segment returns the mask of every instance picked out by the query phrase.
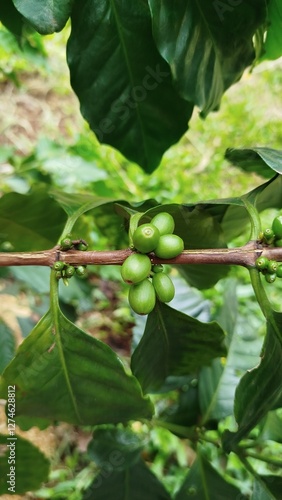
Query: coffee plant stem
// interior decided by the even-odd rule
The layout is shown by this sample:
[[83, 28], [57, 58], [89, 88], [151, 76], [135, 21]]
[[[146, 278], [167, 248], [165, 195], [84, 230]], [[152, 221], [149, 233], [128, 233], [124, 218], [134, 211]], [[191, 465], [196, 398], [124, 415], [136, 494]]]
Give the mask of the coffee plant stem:
[[[55, 262], [60, 260], [68, 264], [77, 265], [121, 265], [124, 261], [132, 252], [129, 248], [123, 250], [107, 251], [81, 251], [75, 250], [61, 251], [59, 245], [49, 250], [34, 252], [6, 252], [0, 253], [0, 266], [47, 266], [52, 267]], [[180, 255], [172, 259], [162, 259], [158, 258], [152, 253], [149, 255], [153, 264], [165, 263], [172, 264], [206, 264], [239, 265], [251, 268], [255, 266], [256, 259], [262, 255], [282, 263], [282, 247], [263, 247], [256, 241], [251, 241], [243, 247], [231, 248], [201, 249], [184, 250]]]
[[251, 452], [248, 451], [246, 455], [249, 458], [253, 458], [264, 462], [280, 468], [282, 467], [282, 460], [277, 460], [277, 459], [264, 456], [261, 455], [257, 453]]

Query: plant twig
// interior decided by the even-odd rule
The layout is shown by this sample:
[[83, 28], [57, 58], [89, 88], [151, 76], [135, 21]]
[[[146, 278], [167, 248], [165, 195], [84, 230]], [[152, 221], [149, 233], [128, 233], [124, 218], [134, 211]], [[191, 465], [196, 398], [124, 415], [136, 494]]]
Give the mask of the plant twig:
[[[80, 251], [71, 249], [67, 251], [62, 251], [58, 245], [53, 248], [48, 250], [33, 252], [4, 252], [0, 253], [0, 266], [47, 266], [52, 267], [55, 262], [60, 260], [68, 264], [77, 265], [121, 265], [124, 261], [132, 252], [129, 248], [123, 250], [105, 251]], [[268, 258], [282, 262], [282, 248], [263, 247], [258, 241], [251, 241], [244, 246], [235, 248], [221, 248], [184, 250], [180, 255], [175, 258], [166, 260], [158, 258], [152, 253], [149, 255], [153, 263], [186, 264], [193, 264], [197, 265], [204, 264], [237, 265], [248, 267], [254, 267], [256, 259], [262, 255]]]

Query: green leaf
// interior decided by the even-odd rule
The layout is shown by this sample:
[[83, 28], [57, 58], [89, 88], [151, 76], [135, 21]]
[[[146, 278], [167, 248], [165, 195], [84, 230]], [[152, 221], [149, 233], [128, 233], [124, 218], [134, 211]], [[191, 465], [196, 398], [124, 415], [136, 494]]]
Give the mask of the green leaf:
[[16, 396], [17, 416], [29, 416], [52, 420], [60, 420], [76, 424], [92, 425], [106, 423], [113, 423], [141, 418], [150, 418], [153, 411], [152, 404], [148, 398], [143, 398], [138, 381], [131, 375], [127, 374], [120, 360], [108, 346], [100, 341], [88, 335], [73, 324], [61, 313], [57, 302], [53, 298], [52, 307], [40, 321], [20, 346], [15, 357], [3, 373], [0, 384], [0, 397], [7, 398], [7, 385], [16, 385]]
[[[255, 479], [254, 484], [252, 498], [252, 500], [274, 500], [278, 497], [274, 497], [270, 491], [267, 486], [263, 481], [259, 479]], [[281, 489], [280, 492], [278, 493], [281, 493]]]
[[21, 38], [23, 27], [23, 20], [17, 9], [16, 9], [12, 0], [2, 0], [0, 7], [0, 20], [6, 28], [14, 34], [17, 38]]
[[103, 467], [105, 463], [109, 464], [108, 467], [114, 467], [115, 471], [121, 471], [133, 465], [139, 460], [141, 451], [144, 445], [140, 436], [128, 429], [123, 429], [112, 427], [108, 427], [106, 428], [99, 428], [94, 430], [93, 438], [90, 442], [87, 450], [90, 457], [99, 467]]
[[66, 221], [66, 217], [63, 211], [59, 206], [46, 192], [45, 188], [40, 188], [27, 195], [12, 193], [8, 193], [2, 196], [0, 200], [0, 241], [9, 241], [16, 251], [29, 251], [29, 252], [48, 249], [56, 243]]
[[12, 0], [16, 8], [39, 33], [45, 35], [61, 31], [65, 25], [71, 13], [72, 5], [74, 0], [51, 0]]
[[16, 349], [15, 339], [13, 333], [3, 320], [0, 317], [0, 371], [0, 375], [4, 370], [5, 368], [14, 356]]
[[165, 150], [178, 141], [187, 129], [187, 125], [193, 110], [193, 105], [181, 99], [172, 84], [170, 68], [158, 53], [152, 37], [150, 12], [147, 3], [142, 0], [129, 0], [125, 3], [120, 0], [107, 0], [103, 1], [87, 0], [82, 5], [76, 1], [72, 14], [72, 29], [67, 49], [67, 57], [70, 70], [72, 86], [80, 101], [82, 114], [89, 124], [100, 142], [109, 144], [117, 148], [130, 160], [136, 162], [148, 173], [153, 171], [158, 165]]
[[276, 411], [272, 411], [268, 412], [260, 431], [259, 438], [260, 440], [265, 441], [271, 440], [280, 443], [282, 443], [282, 416], [279, 416]]
[[212, 360], [211, 366], [202, 368], [199, 374], [199, 398], [203, 425], [210, 420], [219, 420], [233, 414], [234, 397], [236, 388], [242, 375], [248, 370], [257, 365], [261, 348], [262, 338], [257, 336], [257, 331], [260, 324], [255, 314], [246, 316], [237, 314], [237, 307], [236, 284], [234, 280], [228, 280], [223, 291], [223, 306], [220, 312], [216, 317], [217, 321], [227, 333], [227, 338], [228, 350], [227, 357], [223, 362], [219, 359]]
[[273, 177], [273, 171], [282, 175], [282, 151], [264, 147], [256, 147], [249, 149], [226, 149], [225, 158], [233, 164], [248, 172], [255, 172], [267, 178]]
[[146, 497], [146, 500], [171, 500], [170, 496], [156, 477], [141, 460], [137, 463], [121, 472], [115, 470], [114, 464], [109, 468], [104, 467], [86, 492], [83, 498], [85, 500], [142, 500]]
[[218, 500], [237, 499], [241, 498], [240, 491], [234, 486], [225, 480], [210, 464], [199, 451], [197, 455], [197, 458], [193, 464], [182, 486], [175, 496], [175, 500], [189, 500], [191, 497], [194, 500], [209, 500], [214, 499]]
[[267, 320], [267, 333], [264, 344], [261, 360], [259, 365], [246, 373], [242, 378], [236, 389], [234, 411], [236, 420], [238, 424], [238, 431], [234, 433], [226, 430], [223, 440], [224, 447], [228, 452], [235, 448], [237, 444], [269, 411], [276, 407], [276, 403], [281, 400], [282, 394], [282, 387], [281, 383], [282, 377], [282, 367], [281, 363], [282, 351], [282, 341], [281, 337], [282, 325], [282, 314], [273, 311], [272, 318]]
[[[47, 481], [49, 472], [49, 461], [33, 444], [19, 436], [15, 437], [12, 442], [10, 435], [0, 435], [0, 468], [1, 472], [0, 481], [0, 494], [22, 494], [28, 491], [33, 491], [39, 488], [43, 482]], [[12, 481], [12, 475], [7, 475], [15, 472], [15, 486], [13, 490], [13, 482], [8, 483], [7, 480]], [[13, 462], [14, 456], [16, 460]]]
[[282, 489], [282, 478], [278, 476], [260, 476], [260, 478], [255, 479], [254, 484], [253, 494], [251, 500], [276, 500], [280, 498]]
[[175, 2], [168, 0], [149, 0], [153, 22], [153, 31], [157, 46], [161, 54], [170, 65], [175, 84], [181, 96], [198, 106], [202, 111], [202, 115], [206, 116], [210, 111], [219, 109], [221, 98], [226, 89], [239, 80], [247, 66], [251, 65], [255, 57], [253, 43], [253, 37], [260, 24], [264, 22], [266, 15], [265, 0], [260, 0], [255, 3], [250, 0], [242, 2], [236, 2], [236, 7], [227, 2], [204, 0], [196, 2], [192, 0], [179, 0]]
[[162, 303], [157, 303], [156, 307], [148, 316], [144, 334], [132, 357], [132, 371], [140, 382], [144, 392], [155, 392], [160, 388], [168, 376], [178, 376], [192, 374], [204, 365], [209, 364], [213, 358], [224, 355], [226, 350], [223, 346], [224, 334], [221, 328], [215, 322], [209, 323], [203, 323], [176, 310]]
[[265, 42], [263, 46], [263, 52], [260, 61], [267, 60], [271, 60], [279, 58], [282, 54], [282, 4], [281, 0], [270, 0], [268, 8], [268, 27], [266, 35]]
[[[177, 388], [177, 399], [175, 403], [168, 402], [165, 408], [160, 413], [158, 418], [162, 421], [171, 423], [177, 426], [190, 427], [199, 424], [199, 419], [201, 414], [199, 402], [198, 380], [197, 376], [186, 377], [171, 377], [167, 380], [166, 385], [167, 391]], [[168, 425], [168, 429], [172, 432], [174, 432], [174, 428], [172, 425], [171, 429]], [[169, 389], [169, 382], [171, 382], [172, 387]], [[174, 380], [177, 387], [173, 386]], [[177, 435], [177, 429], [176, 427], [175, 432]]]

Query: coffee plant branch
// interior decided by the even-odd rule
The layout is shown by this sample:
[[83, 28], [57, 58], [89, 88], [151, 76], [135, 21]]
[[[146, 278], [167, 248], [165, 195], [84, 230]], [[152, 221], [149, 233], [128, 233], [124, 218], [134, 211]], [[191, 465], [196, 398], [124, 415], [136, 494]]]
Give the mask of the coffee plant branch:
[[[128, 256], [133, 253], [131, 249], [108, 251], [81, 251], [71, 249], [67, 251], [62, 251], [58, 245], [53, 248], [48, 250], [33, 252], [14, 252], [0, 253], [0, 266], [47, 266], [52, 267], [56, 261], [61, 261], [67, 264], [76, 265], [121, 265]], [[263, 246], [257, 241], [250, 241], [245, 246], [234, 248], [222, 248], [185, 250], [179, 255], [172, 259], [163, 259], [157, 258], [152, 252], [149, 255], [153, 264], [161, 263], [176, 264], [210, 264], [233, 265], [240, 265], [246, 267], [254, 267], [256, 259], [262, 255], [270, 259], [282, 262], [282, 247], [277, 247]]]

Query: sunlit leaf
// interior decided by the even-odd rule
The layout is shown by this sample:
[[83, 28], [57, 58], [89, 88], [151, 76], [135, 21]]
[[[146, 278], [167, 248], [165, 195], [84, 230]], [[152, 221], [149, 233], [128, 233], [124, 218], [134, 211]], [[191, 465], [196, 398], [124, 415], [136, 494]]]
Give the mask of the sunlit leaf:
[[282, 54], [282, 32], [281, 28], [282, 24], [282, 5], [281, 0], [272, 0], [269, 2], [268, 13], [268, 21], [267, 32], [263, 48], [263, 52], [260, 59], [261, 61], [270, 59], [271, 60], [279, 58]]

